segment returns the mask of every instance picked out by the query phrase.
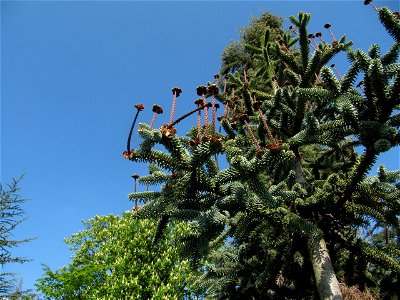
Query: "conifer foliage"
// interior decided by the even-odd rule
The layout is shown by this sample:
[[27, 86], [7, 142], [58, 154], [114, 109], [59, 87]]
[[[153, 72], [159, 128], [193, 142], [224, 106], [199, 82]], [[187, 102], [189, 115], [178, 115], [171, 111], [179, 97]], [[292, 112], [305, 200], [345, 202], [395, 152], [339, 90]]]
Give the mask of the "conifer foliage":
[[[225, 75], [215, 75], [215, 82], [197, 88], [199, 99], [195, 101], [197, 107], [180, 118], [174, 119], [175, 100], [182, 92], [178, 87], [172, 90], [174, 100], [170, 122], [157, 129], [140, 122], [138, 132], [142, 139], [139, 149], [126, 149], [124, 157], [134, 162], [148, 162], [150, 174], [139, 177], [138, 182], [147, 186], [146, 191], [129, 194], [129, 199], [145, 203], [135, 214], [140, 218], [160, 218], [156, 238], [160, 237], [170, 220], [186, 220], [192, 230], [183, 239], [185, 253], [195, 262], [208, 256], [208, 262], [197, 282], [207, 296], [213, 299], [265, 299], [304, 298], [341, 299], [338, 281], [362, 290], [368, 287], [389, 297], [400, 275], [399, 228], [400, 203], [399, 172], [380, 168], [377, 177], [369, 177], [368, 172], [380, 154], [400, 144], [400, 66], [398, 61], [400, 23], [397, 14], [385, 8], [376, 8], [380, 20], [395, 41], [389, 51], [381, 56], [379, 45], [372, 45], [368, 52], [352, 49], [345, 36], [336, 39], [332, 24], [326, 24], [320, 33], [309, 33], [307, 27], [311, 16], [305, 12], [289, 18], [293, 25], [288, 32], [267, 29], [257, 44], [247, 45], [247, 58], [258, 63], [231, 64], [224, 68]], [[340, 52], [346, 52], [351, 66], [341, 77], [331, 60]], [[177, 133], [178, 122], [194, 114], [198, 116], [191, 130], [184, 137]], [[223, 114], [217, 118], [215, 109], [223, 105]], [[148, 186], [161, 186], [160, 191], [149, 191]], [[217, 121], [224, 130], [218, 131]], [[355, 146], [364, 150], [360, 155]], [[376, 238], [382, 232], [385, 238]]]
[[[2, 268], [7, 265], [15, 263], [20, 264], [26, 263], [30, 260], [25, 257], [17, 256], [13, 255], [13, 249], [14, 249], [24, 243], [31, 241], [31, 239], [16, 239], [14, 235], [16, 227], [25, 220], [24, 215], [25, 213], [21, 205], [26, 201], [19, 194], [19, 185], [22, 175], [20, 179], [13, 179], [12, 183], [7, 185], [0, 184], [0, 264]], [[0, 295], [1, 299], [8, 297], [25, 297], [28, 291], [22, 291], [19, 286], [19, 279], [17, 274], [9, 272], [4, 272], [0, 272]]]

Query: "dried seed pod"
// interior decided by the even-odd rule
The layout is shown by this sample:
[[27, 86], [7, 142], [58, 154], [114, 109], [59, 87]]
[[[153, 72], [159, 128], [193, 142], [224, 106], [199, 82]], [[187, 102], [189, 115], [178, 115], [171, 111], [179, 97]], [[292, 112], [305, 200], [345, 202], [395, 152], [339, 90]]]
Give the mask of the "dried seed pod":
[[195, 99], [194, 104], [195, 104], [199, 106], [204, 104], [204, 99], [202, 98], [200, 98], [196, 100]]
[[258, 100], [253, 102], [253, 107], [255, 110], [259, 110], [263, 102], [263, 101]]
[[261, 148], [258, 150], [257, 149], [256, 156], [256, 157], [260, 159], [263, 155], [265, 152], [265, 150]]
[[249, 122], [249, 116], [247, 114], [243, 114], [239, 116], [239, 120], [241, 123], [245, 123]]
[[163, 112], [163, 110], [161, 106], [157, 105], [153, 105], [152, 111], [154, 112], [150, 125], [151, 129], [153, 127], [156, 117], [158, 114], [162, 114]]
[[364, 5], [370, 5], [378, 12], [379, 12], [378, 8], [372, 3], [372, 0], [365, 0], [364, 3]]
[[208, 85], [207, 92], [212, 95], [217, 95], [219, 93], [219, 89], [217, 85], [215, 84], [213, 84], [209, 86]]
[[164, 138], [165, 137], [170, 139], [173, 138], [176, 134], [176, 128], [169, 124], [166, 124], [160, 127], [160, 131]]
[[316, 42], [314, 34], [309, 34], [308, 37], [309, 38], [313, 41], [315, 46], [318, 47], [318, 43]]
[[123, 153], [123, 157], [127, 159], [134, 159], [136, 152], [136, 151], [132, 149], [133, 150], [128, 151], [124, 151]]
[[163, 112], [163, 110], [161, 106], [157, 105], [153, 105], [152, 111], [157, 114], [162, 114]]
[[210, 146], [215, 148], [216, 147], [222, 146], [221, 145], [221, 143], [222, 139], [218, 137], [215, 137], [215, 136], [211, 138], [210, 141]]
[[196, 88], [196, 92], [198, 96], [202, 96], [206, 94], [207, 92], [207, 87], [205, 86], [199, 86]]
[[329, 29], [331, 26], [331, 24], [327, 23], [325, 25], [324, 23], [324, 28]]
[[205, 136], [201, 139], [202, 144], [203, 143], [208, 142], [212, 140], [212, 137], [209, 135], [207, 135]]
[[128, 151], [124, 151], [123, 153], [123, 157], [126, 159], [129, 159], [129, 155]]
[[138, 109], [140, 111], [144, 110], [144, 105], [141, 103], [137, 104], [133, 106]]
[[320, 32], [318, 32], [314, 35], [322, 41], [320, 42], [326, 43], [324, 39], [322, 37], [322, 33]]
[[278, 140], [277, 143], [271, 143], [267, 145], [267, 149], [269, 149], [270, 150], [272, 154], [276, 154], [280, 152], [282, 149], [282, 140]]
[[136, 152], [135, 150], [131, 150], [129, 154], [129, 159], [131, 159], [131, 160], [135, 158]]
[[193, 139], [189, 141], [189, 145], [190, 147], [194, 147], [198, 145], [198, 140], [194, 139]]
[[172, 88], [172, 91], [173, 95], [176, 95], [174, 96], [179, 97], [182, 92], [182, 91], [179, 87], [176, 87]]

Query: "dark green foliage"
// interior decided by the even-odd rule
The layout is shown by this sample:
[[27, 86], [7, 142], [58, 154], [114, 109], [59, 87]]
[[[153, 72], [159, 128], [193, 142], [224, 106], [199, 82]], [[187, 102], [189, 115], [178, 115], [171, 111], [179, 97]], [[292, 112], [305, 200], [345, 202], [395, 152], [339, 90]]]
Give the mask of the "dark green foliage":
[[291, 22], [298, 28], [299, 32], [299, 41], [301, 57], [301, 68], [303, 73], [305, 73], [307, 66], [309, 62], [309, 52], [310, 54], [309, 40], [307, 30], [307, 26], [309, 21], [311, 17], [311, 15], [306, 13], [300, 12], [297, 20], [294, 16], [290, 17]]
[[387, 7], [382, 7], [384, 8], [379, 9], [379, 18], [387, 31], [399, 44], [400, 40], [400, 22], [398, 13], [397, 11], [397, 15], [396, 15], [390, 11]]

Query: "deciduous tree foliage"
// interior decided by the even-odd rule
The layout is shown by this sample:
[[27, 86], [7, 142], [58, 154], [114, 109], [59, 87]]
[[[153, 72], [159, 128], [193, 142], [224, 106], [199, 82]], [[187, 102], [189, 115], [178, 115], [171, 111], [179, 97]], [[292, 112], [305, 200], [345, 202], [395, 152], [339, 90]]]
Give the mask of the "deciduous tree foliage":
[[[209, 261], [199, 282], [210, 299], [309, 299], [319, 297], [323, 299], [342, 299], [339, 281], [362, 290], [368, 287], [389, 298], [400, 272], [399, 232], [400, 196], [398, 171], [388, 171], [382, 166], [377, 177], [370, 177], [368, 173], [379, 154], [399, 145], [400, 66], [398, 62], [400, 34], [400, 21], [397, 14], [384, 7], [377, 9], [378, 17], [395, 41], [387, 53], [381, 55], [379, 45], [372, 45], [369, 51], [353, 50], [345, 37], [336, 38], [330, 24], [324, 24], [323, 33], [309, 34], [307, 27], [311, 15], [303, 12], [291, 17], [291, 32], [284, 33], [274, 28], [266, 30], [259, 43], [246, 47], [254, 53], [245, 59], [258, 60], [257, 64], [243, 62], [239, 56], [239, 68], [225, 62], [227, 77], [216, 76], [216, 83], [196, 88], [200, 99], [195, 101], [197, 108], [181, 117], [172, 120], [158, 129], [141, 122], [138, 132], [142, 139], [140, 149], [127, 149], [123, 156], [134, 162], [148, 162], [150, 173], [138, 180], [145, 185], [162, 185], [161, 191], [148, 191], [130, 194], [130, 199], [147, 203], [135, 214], [140, 217], [160, 218], [158, 233], [162, 232], [171, 220], [185, 220], [191, 228], [191, 235], [184, 238], [186, 254], [194, 261], [207, 256]], [[340, 52], [347, 54], [350, 66], [343, 76], [336, 74], [330, 61]], [[186, 136], [178, 136], [176, 128], [179, 121], [197, 112], [197, 123]], [[219, 119], [224, 132], [219, 132], [216, 123], [217, 100], [224, 106], [224, 113]], [[385, 241], [376, 243], [372, 237], [381, 230], [392, 235]], [[174, 87], [173, 110], [182, 91]], [[223, 168], [222, 157], [226, 158], [227, 168]], [[363, 149], [360, 155], [355, 148]]]
[[106, 299], [182, 299], [187, 293], [188, 281], [192, 274], [188, 261], [179, 259], [176, 241], [185, 231], [185, 226], [177, 225], [173, 228], [168, 228], [163, 240], [155, 245], [153, 241], [156, 227], [156, 221], [134, 219], [131, 212], [126, 212], [121, 217], [113, 215], [105, 216], [97, 216], [84, 223], [85, 229], [71, 236], [66, 242], [74, 253], [70, 264], [55, 271], [45, 266], [45, 275], [38, 281], [36, 288], [44, 295], [44, 299]]

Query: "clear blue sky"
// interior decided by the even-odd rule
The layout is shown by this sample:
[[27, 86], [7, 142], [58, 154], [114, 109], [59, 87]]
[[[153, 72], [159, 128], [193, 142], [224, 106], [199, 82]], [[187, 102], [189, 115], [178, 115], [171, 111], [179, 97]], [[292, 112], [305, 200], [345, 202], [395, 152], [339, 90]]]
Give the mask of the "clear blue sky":
[[[23, 207], [28, 218], [15, 232], [17, 238], [33, 237], [37, 239], [15, 250], [14, 254], [33, 258], [31, 263], [7, 266], [4, 271], [18, 272], [24, 280], [23, 288], [33, 288], [34, 281], [42, 274], [41, 264], [47, 264], [53, 269], [66, 265], [71, 254], [62, 239], [82, 229], [81, 221], [97, 215], [118, 214], [133, 207], [126, 195], [132, 191], [132, 173], [145, 173], [141, 165], [135, 165], [122, 158], [131, 121], [135, 112], [134, 104], [143, 102], [147, 109], [141, 116], [141, 121], [151, 122], [151, 105], [157, 103], [165, 107], [164, 121], [168, 119], [172, 97], [171, 88], [177, 85], [184, 90], [178, 101], [178, 112], [187, 110], [196, 98], [195, 87], [213, 79], [219, 68], [221, 51], [233, 39], [237, 39], [240, 26], [246, 25], [251, 15], [257, 16], [266, 10], [286, 18], [300, 11], [312, 12], [310, 32], [321, 31], [324, 23], [329, 22], [337, 36], [344, 34], [354, 41], [354, 47], [366, 50], [373, 43], [379, 43], [385, 51], [392, 42], [390, 36], [385, 32], [372, 8], [364, 6], [361, 1], [286, 1], [156, 2], [81, 2], [77, 1], [29, 2], [1, 1], [1, 181], [5, 183], [25, 172], [21, 194], [30, 199]], [[378, 163], [384, 162], [390, 169], [400, 169], [398, 148], [382, 156]], [[399, 10], [397, 1], [376, 1], [377, 6], [386, 5], [393, 10]], [[346, 67], [345, 56], [333, 60], [343, 72]], [[188, 123], [178, 126], [178, 132], [183, 134]]]

